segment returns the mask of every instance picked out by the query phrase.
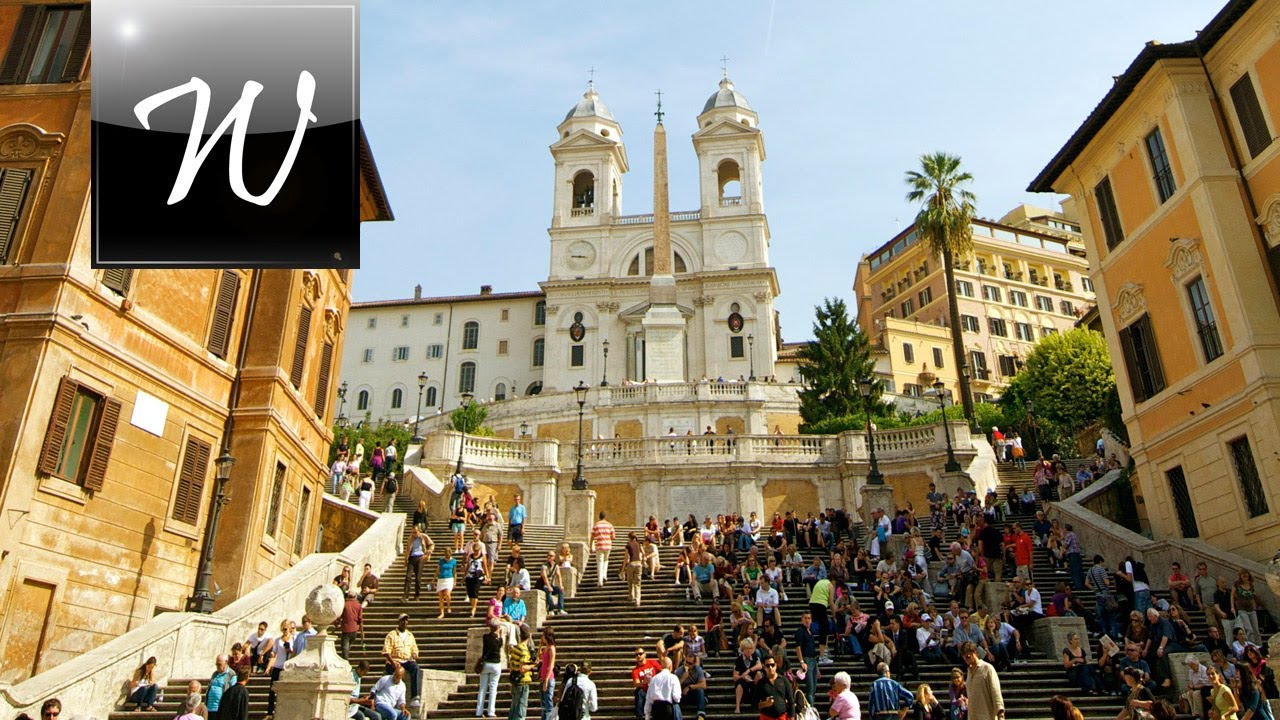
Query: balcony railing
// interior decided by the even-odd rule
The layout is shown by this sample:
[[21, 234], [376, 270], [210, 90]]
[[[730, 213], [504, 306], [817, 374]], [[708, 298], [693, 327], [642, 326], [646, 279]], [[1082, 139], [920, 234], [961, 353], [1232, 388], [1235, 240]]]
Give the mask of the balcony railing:
[[1056, 281], [1055, 286], [1058, 290], [1070, 292], [1073, 291], [1073, 284], [1069, 281]]
[[575, 207], [571, 209], [571, 217], [588, 217], [594, 215], [594, 207], [588, 207]]
[[722, 207], [739, 206], [743, 204], [743, 199], [739, 196], [734, 197], [724, 197], [720, 198], [720, 206]]
[[1006, 271], [1004, 274], [1005, 278], [1010, 280], [1021, 281], [1023, 277], [1022, 272], [1018, 271]]
[[[654, 220], [653, 213], [648, 214], [632, 215], [617, 217], [616, 224], [623, 225], [646, 224], [652, 224]], [[700, 219], [700, 211], [683, 211], [670, 213], [670, 220], [673, 222], [696, 220]]]

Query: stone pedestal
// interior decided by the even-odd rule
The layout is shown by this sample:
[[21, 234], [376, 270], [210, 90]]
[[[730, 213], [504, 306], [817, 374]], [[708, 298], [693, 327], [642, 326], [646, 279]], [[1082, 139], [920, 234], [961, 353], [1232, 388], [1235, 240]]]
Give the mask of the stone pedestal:
[[870, 532], [875, 532], [871, 525], [872, 512], [878, 509], [883, 510], [887, 513], [892, 513], [894, 505], [893, 492], [893, 487], [889, 485], [872, 485], [864, 483], [860, 489], [861, 505], [860, 509], [863, 521]]
[[[989, 611], [994, 612], [998, 612], [1003, 604], [1008, 598], [1008, 591], [1009, 583], [1000, 581], [987, 581], [983, 596], [974, 600], [980, 604], [984, 604]], [[1086, 642], [1087, 636], [1082, 636], [1082, 645]]]
[[[574, 587], [575, 595], [577, 586], [587, 574], [588, 566], [590, 559], [589, 545], [587, 542], [576, 541], [568, 543], [570, 548], [575, 578], [575, 585]], [[570, 595], [567, 597], [574, 597], [574, 595]]]
[[1168, 657], [1175, 696], [1179, 696], [1188, 690], [1188, 669], [1185, 662], [1188, 657], [1195, 657], [1203, 667], [1213, 667], [1209, 653], [1171, 653]]
[[527, 611], [525, 622], [529, 627], [532, 634], [536, 636], [546, 619], [548, 610], [546, 595], [542, 590], [534, 589], [522, 595]]
[[[685, 365], [685, 344], [686, 320], [676, 304], [652, 304], [641, 321], [644, 331], [644, 368], [647, 380], [655, 380], [659, 382], [686, 382]], [[651, 293], [667, 289], [667, 281], [673, 297], [675, 285], [673, 276], [660, 277], [656, 275], [652, 278]]]
[[[1072, 632], [1078, 633], [1081, 639], [1081, 645], [1085, 652], [1087, 658], [1092, 659], [1092, 655], [1085, 622], [1083, 618], [1077, 617], [1046, 617], [1033, 622], [1030, 642], [1039, 652], [1049, 657], [1060, 657], [1062, 648], [1067, 645], [1068, 634]], [[1024, 642], [1029, 639], [1024, 638]]]
[[590, 541], [590, 534], [596, 520], [595, 504], [596, 496], [595, 490], [569, 490], [564, 493], [565, 508], [564, 515], [565, 539], [570, 542], [572, 548], [574, 542], [586, 543]]
[[[464, 668], [468, 672], [474, 671], [476, 662], [481, 658], [483, 650], [483, 638], [488, 632], [488, 627], [470, 627], [467, 631], [465, 662]], [[505, 643], [501, 652], [501, 667], [505, 670], [507, 666]]]
[[1280, 632], [1273, 634], [1267, 641], [1269, 657], [1275, 657], [1280, 658]]
[[566, 599], [571, 599], [575, 598], [580, 578], [580, 573], [577, 567], [571, 567], [569, 568], [561, 568], [561, 580], [563, 585], [563, 589]]
[[[274, 687], [277, 694], [277, 720], [345, 720], [351, 694], [355, 687], [349, 663], [337, 654], [332, 637], [322, 631], [308, 640], [306, 651], [288, 661]], [[328, 628], [339, 615], [345, 599], [339, 589], [332, 585], [323, 585], [314, 589], [306, 600], [306, 610], [320, 628]]]
[[966, 492], [975, 490], [975, 485], [971, 475], [962, 471], [957, 472], [945, 472], [941, 474], [937, 485], [940, 492], [945, 493], [947, 497], [953, 498], [957, 493], [962, 491]]

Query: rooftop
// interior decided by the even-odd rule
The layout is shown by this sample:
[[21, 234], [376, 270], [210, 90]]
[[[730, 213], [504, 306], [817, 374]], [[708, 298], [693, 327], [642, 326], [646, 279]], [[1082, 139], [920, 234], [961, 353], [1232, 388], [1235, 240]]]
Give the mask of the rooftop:
[[1054, 192], [1053, 184], [1123, 105], [1156, 62], [1167, 59], [1191, 59], [1200, 57], [1214, 47], [1218, 40], [1255, 4], [1256, 0], [1231, 0], [1198, 34], [1195, 39], [1166, 45], [1155, 41], [1148, 42], [1122, 74], [1116, 77], [1112, 87], [1066, 143], [1028, 186], [1028, 192]]
[[396, 299], [352, 303], [351, 308], [353, 310], [424, 305], [475, 302], [495, 300], [510, 300], [544, 298], [546, 294], [541, 291], [521, 291], [504, 293], [482, 292], [477, 294]]

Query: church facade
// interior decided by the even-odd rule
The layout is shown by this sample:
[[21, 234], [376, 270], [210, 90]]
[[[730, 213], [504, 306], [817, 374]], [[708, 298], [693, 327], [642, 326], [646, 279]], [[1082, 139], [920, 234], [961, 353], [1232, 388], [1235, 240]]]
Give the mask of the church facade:
[[[352, 308], [351, 335], [343, 365], [350, 419], [405, 420], [417, 414], [418, 376], [426, 373], [421, 415], [454, 409], [466, 392], [482, 400], [504, 401], [531, 394], [567, 391], [584, 381], [587, 385], [775, 377], [781, 338], [773, 301], [779, 294], [777, 275], [769, 263], [770, 234], [764, 208], [762, 175], [765, 147], [758, 116], [726, 76], [701, 110], [691, 142], [699, 160], [700, 205], [694, 210], [628, 215], [622, 214], [623, 179], [630, 168], [621, 126], [592, 87], [566, 115], [551, 146], [555, 187], [549, 240], [550, 272], [537, 291], [494, 293], [487, 286], [477, 295], [429, 297], [356, 303]], [[665, 340], [659, 367], [653, 320], [655, 305], [663, 309], [676, 334]], [[660, 162], [663, 190], [655, 193], [654, 208], [665, 207], [665, 152]], [[669, 247], [669, 256], [654, 246]]]

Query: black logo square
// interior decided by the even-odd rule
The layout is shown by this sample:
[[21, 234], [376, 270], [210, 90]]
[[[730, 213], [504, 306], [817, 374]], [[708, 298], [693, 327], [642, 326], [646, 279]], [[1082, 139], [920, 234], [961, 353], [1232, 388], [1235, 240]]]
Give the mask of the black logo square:
[[358, 0], [111, 0], [93, 3], [92, 185], [93, 267], [239, 267], [355, 268], [359, 263], [359, 51]]

